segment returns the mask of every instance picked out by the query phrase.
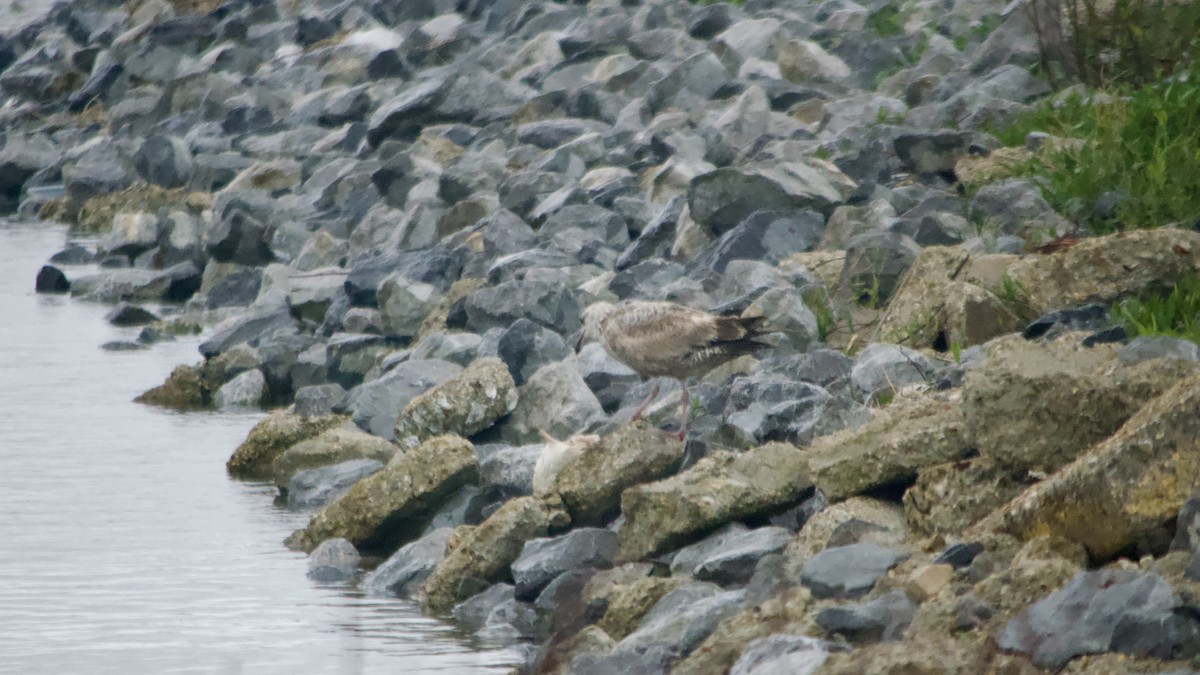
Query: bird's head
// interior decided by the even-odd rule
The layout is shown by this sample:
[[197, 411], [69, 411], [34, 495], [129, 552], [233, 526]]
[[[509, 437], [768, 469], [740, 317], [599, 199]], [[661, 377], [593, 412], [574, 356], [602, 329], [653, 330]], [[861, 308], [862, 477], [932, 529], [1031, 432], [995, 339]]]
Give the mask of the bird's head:
[[588, 342], [600, 340], [602, 322], [616, 310], [616, 305], [609, 302], [596, 302], [584, 309], [581, 315], [581, 329], [575, 347], [577, 353], [581, 350], [582, 346]]

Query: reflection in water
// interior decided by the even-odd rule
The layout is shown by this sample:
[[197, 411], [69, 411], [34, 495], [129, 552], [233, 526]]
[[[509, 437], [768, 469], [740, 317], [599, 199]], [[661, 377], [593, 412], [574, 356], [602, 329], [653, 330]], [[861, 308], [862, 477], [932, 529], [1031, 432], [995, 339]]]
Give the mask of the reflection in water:
[[116, 329], [102, 320], [109, 307], [59, 297], [37, 296], [32, 290], [37, 269], [64, 241], [63, 229], [0, 222], [0, 637], [0, 672], [175, 673], [373, 672], [438, 673], [507, 672], [515, 654], [500, 650], [473, 650], [451, 627], [423, 616], [409, 603], [362, 597], [355, 589], [317, 585], [306, 578], [305, 556], [286, 550], [280, 542], [308, 518], [273, 506], [274, 487], [230, 481], [223, 463], [260, 415], [219, 413], [178, 414], [130, 403], [138, 393], [161, 382], [176, 364], [198, 361], [197, 338], [180, 339], [139, 352], [105, 352], [98, 347], [109, 340], [132, 339], [137, 329]]

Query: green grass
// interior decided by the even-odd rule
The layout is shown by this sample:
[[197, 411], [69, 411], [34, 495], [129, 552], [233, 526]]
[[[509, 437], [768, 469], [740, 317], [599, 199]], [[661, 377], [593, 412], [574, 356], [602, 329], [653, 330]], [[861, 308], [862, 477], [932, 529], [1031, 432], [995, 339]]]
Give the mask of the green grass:
[[1118, 303], [1112, 307], [1112, 319], [1125, 327], [1130, 336], [1161, 336], [1182, 337], [1200, 343], [1200, 277], [1190, 277], [1174, 286], [1168, 293], [1147, 294]]
[[899, 6], [895, 3], [890, 3], [869, 15], [865, 24], [866, 28], [880, 37], [893, 37], [903, 34], [903, 20]]
[[[1069, 99], [1056, 106], [1047, 102], [998, 131], [998, 137], [1007, 144], [1016, 144], [1031, 130], [1083, 140], [1082, 148], [1044, 152], [1027, 167], [1026, 173], [1041, 179], [1044, 196], [1057, 211], [1097, 234], [1182, 223], [1191, 226], [1200, 216], [1200, 62], [1195, 63], [1188, 73], [1148, 86], [1125, 85], [1098, 92], [1091, 100]], [[1098, 213], [1094, 207], [1098, 198], [1108, 192], [1124, 195], [1110, 214]]]

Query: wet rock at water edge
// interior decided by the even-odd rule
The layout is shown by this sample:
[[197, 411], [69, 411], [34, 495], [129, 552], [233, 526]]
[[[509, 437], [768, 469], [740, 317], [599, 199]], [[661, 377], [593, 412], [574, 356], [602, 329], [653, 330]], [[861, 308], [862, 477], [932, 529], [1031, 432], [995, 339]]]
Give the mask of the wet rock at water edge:
[[296, 472], [287, 483], [287, 504], [290, 509], [299, 510], [320, 507], [345, 493], [355, 483], [383, 468], [383, 463], [372, 459], [356, 459], [340, 463]]
[[401, 548], [367, 576], [362, 583], [362, 587], [368, 594], [373, 595], [409, 598], [415, 595], [421, 584], [444, 557], [447, 543], [454, 531], [450, 528], [440, 528], [429, 533]]
[[536, 539], [526, 542], [521, 554], [512, 565], [513, 577], [516, 583], [516, 597], [520, 599], [531, 599], [559, 574], [569, 570], [585, 567], [607, 568], [613, 564], [617, 553], [617, 534], [609, 530], [596, 528], [579, 528], [559, 537], [551, 539]]
[[356, 574], [360, 556], [358, 552], [350, 542], [344, 539], [332, 539], [326, 541], [310, 554], [308, 562], [308, 576], [318, 582], [340, 582], [352, 580]]
[[71, 284], [64, 273], [55, 267], [46, 265], [39, 270], [35, 284], [35, 288], [38, 293], [68, 293], [71, 289]]

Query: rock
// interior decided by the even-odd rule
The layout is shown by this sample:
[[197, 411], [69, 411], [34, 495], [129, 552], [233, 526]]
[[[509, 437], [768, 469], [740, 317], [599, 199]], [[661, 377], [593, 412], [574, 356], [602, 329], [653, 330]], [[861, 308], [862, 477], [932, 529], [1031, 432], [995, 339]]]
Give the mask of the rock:
[[1069, 335], [1044, 344], [1033, 344], [1015, 336], [994, 341], [988, 346], [986, 365], [967, 371], [963, 391], [963, 409], [981, 455], [1007, 468], [1053, 471], [1069, 462], [1093, 444], [1103, 440], [1145, 404], [1180, 380], [1200, 372], [1196, 362], [1156, 360], [1124, 367], [1118, 364], [1112, 344], [1085, 348]]
[[414, 136], [421, 126], [434, 120], [434, 111], [446, 95], [455, 79], [454, 77], [433, 79], [415, 82], [391, 99], [383, 103], [374, 111], [368, 123], [367, 139], [372, 147], [377, 147], [387, 138]]
[[924, 468], [967, 457], [974, 446], [960, 406], [955, 398], [918, 396], [901, 398], [876, 412], [864, 426], [841, 431], [815, 439], [806, 457], [813, 482], [833, 502], [871, 489], [911, 480]]
[[[379, 379], [364, 383], [365, 376], [374, 372], [381, 359], [394, 349], [394, 344], [376, 333], [334, 333], [325, 346], [323, 362], [304, 364], [311, 374], [319, 374], [323, 368], [321, 378], [351, 389], [348, 395], [347, 409], [358, 403], [365, 407], [364, 418], [376, 414], [387, 414], [383, 423], [371, 428], [379, 435], [391, 434], [394, 418], [408, 397], [424, 389], [419, 382], [409, 383], [418, 390], [404, 395], [407, 397], [397, 401], [389, 396], [389, 388], [401, 389], [400, 376], [385, 379], [390, 372]], [[368, 329], [377, 324], [377, 315], [375, 324], [371, 324], [371, 317], [363, 317], [364, 329]], [[369, 407], [377, 401], [380, 407], [380, 413]], [[351, 314], [349, 310], [345, 316], [347, 323], [351, 323]], [[419, 370], [436, 370], [439, 365], [436, 361], [433, 367]], [[313, 357], [320, 358], [323, 354], [317, 353]], [[330, 313], [335, 311], [331, 306]]]
[[1170, 547], [1171, 551], [1186, 551], [1193, 552], [1200, 551], [1200, 494], [1194, 494], [1185, 501], [1180, 509], [1176, 519], [1176, 533]]
[[814, 159], [812, 164], [799, 163], [755, 164], [735, 168], [723, 168], [697, 177], [691, 182], [688, 192], [688, 204], [691, 216], [696, 222], [716, 235], [721, 235], [738, 225], [755, 212], [766, 210], [800, 210], [811, 208], [822, 211], [842, 202], [855, 186], [851, 180], [831, 165]]
[[1134, 230], [1107, 236], [1083, 239], [1075, 245], [1052, 255], [1027, 256], [1010, 264], [1006, 271], [1010, 284], [1023, 292], [1025, 301], [1034, 315], [1060, 308], [1077, 306], [1091, 302], [1109, 302], [1154, 288], [1169, 287], [1195, 273], [1200, 263], [1200, 234], [1183, 229], [1165, 228], [1153, 230]]
[[971, 460], [951, 462], [919, 470], [917, 480], [905, 493], [903, 498], [906, 517], [914, 529], [922, 533], [952, 535], [959, 533], [1010, 501], [1028, 487], [1030, 480], [1023, 471], [1017, 471], [999, 466], [994, 462], [976, 458]]
[[370, 459], [357, 459], [296, 472], [287, 483], [287, 498], [288, 508], [298, 510], [320, 507], [339, 497], [358, 481], [377, 472], [383, 467], [383, 463]]
[[161, 227], [159, 218], [154, 213], [136, 212], [120, 212], [113, 215], [110, 231], [102, 237], [98, 245], [98, 255], [107, 254], [134, 258], [151, 249], [158, 241]]
[[261, 405], [267, 392], [266, 378], [260, 370], [254, 369], [243, 372], [222, 385], [212, 394], [212, 402], [215, 407], [222, 410], [250, 408], [256, 408]]
[[308, 577], [316, 581], [323, 582], [339, 582], [351, 580], [355, 576], [360, 558], [359, 553], [351, 543], [344, 539], [332, 539], [324, 542], [311, 553], [308, 562]]
[[778, 64], [781, 75], [790, 82], [799, 83], [836, 83], [847, 79], [852, 72], [849, 66], [837, 56], [828, 52], [816, 43], [809, 40], [783, 40], [778, 47]]
[[757, 373], [736, 378], [730, 388], [725, 406], [725, 423], [738, 430], [757, 443], [781, 441], [805, 445], [812, 442], [813, 438], [841, 428], [833, 411], [855, 405], [861, 409], [860, 421], [865, 421], [868, 413], [865, 408], [833, 397], [821, 387], [793, 380], [784, 375]]
[[420, 531], [413, 532], [413, 524], [430, 515], [440, 501], [463, 485], [477, 479], [478, 466], [474, 450], [466, 440], [452, 436], [441, 436], [430, 440], [394, 458], [379, 472], [357, 483], [344, 495], [315, 514], [306, 528], [296, 531], [286, 542], [291, 549], [310, 550], [320, 542], [333, 537], [344, 537], [360, 547], [375, 550], [388, 550], [413, 538]]
[[699, 52], [687, 58], [664, 77], [653, 84], [645, 99], [652, 110], [658, 111], [672, 105], [677, 108], [686, 109], [701, 105], [712, 97], [729, 79], [729, 72], [711, 52]]
[[730, 669], [730, 675], [811, 675], [816, 672], [826, 660], [833, 647], [828, 642], [808, 637], [795, 635], [778, 634], [754, 640], [746, 645], [746, 649]]
[[454, 532], [452, 528], [441, 528], [428, 533], [417, 540], [402, 547], [366, 577], [362, 583], [362, 588], [368, 595], [407, 598], [414, 597], [420, 586], [440, 561], [444, 558], [447, 543]]
[[[406, 361], [377, 379], [365, 383], [351, 391], [348, 395], [346, 407], [352, 418], [359, 427], [370, 433], [390, 440], [394, 439], [397, 422], [406, 406], [418, 396], [436, 386], [449, 380], [463, 371], [461, 367], [447, 362], [434, 360]], [[425, 403], [420, 410], [425, 410]]]
[[[772, 515], [798, 503], [810, 489], [807, 463], [803, 453], [793, 446], [780, 443], [771, 443], [738, 455], [731, 453], [717, 453], [703, 459], [686, 472], [665, 480], [628, 489], [621, 495], [621, 510], [626, 520], [620, 531], [622, 559], [639, 560], [687, 542], [732, 520]], [[583, 464], [581, 460], [564, 471]]]
[[738, 611], [745, 591], [722, 591], [714, 585], [693, 581], [666, 594], [642, 620], [637, 630], [620, 641], [608, 655], [581, 659], [573, 665], [579, 673], [612, 673], [616, 672], [665, 673], [674, 662], [688, 655], [725, 619]]
[[1012, 260], [1009, 256], [985, 256], [988, 260], [975, 259], [958, 247], [928, 246], [921, 251], [894, 294], [879, 327], [879, 336], [886, 341], [918, 347], [931, 347], [939, 341], [947, 348], [956, 343], [964, 347], [983, 343], [995, 337], [1016, 331], [1021, 324], [1020, 308], [1009, 307], [989, 289], [1000, 290], [1003, 272], [985, 273], [990, 261], [1000, 263], [996, 268]]
[[377, 304], [377, 295], [382, 283], [393, 274], [413, 282], [427, 283], [436, 286], [441, 292], [446, 292], [462, 271], [463, 261], [461, 255], [439, 246], [431, 246], [360, 258], [350, 263], [350, 271], [345, 280], [345, 290], [354, 306], [373, 306]]
[[[538, 445], [512, 447], [500, 444], [496, 450], [489, 449], [496, 446], [483, 446], [479, 448], [482, 458], [480, 463], [481, 487], [497, 490], [504, 497], [529, 495], [533, 493], [533, 481], [537, 462], [541, 454], [542, 446]], [[483, 447], [490, 447], [486, 452]]]
[[557, 437], [567, 437], [577, 432], [584, 431], [604, 420], [606, 416], [599, 402], [583, 380], [573, 363], [569, 361], [560, 361], [544, 365], [520, 388], [516, 406], [511, 415], [500, 428], [501, 435], [506, 441], [516, 444], [536, 442], [540, 430]]
[[198, 368], [181, 364], [175, 368], [164, 383], [145, 392], [136, 398], [135, 402], [181, 410], [192, 410], [205, 407], [209, 401], [209, 394], [204, 386]]
[[819, 611], [814, 621], [823, 628], [831, 633], [840, 635], [857, 642], [866, 642], [898, 640], [914, 618], [917, 607], [903, 591], [896, 590], [885, 594], [867, 603], [828, 607]]
[[81, 265], [90, 264], [96, 261], [96, 254], [75, 242], [67, 242], [65, 248], [51, 256], [49, 262], [64, 265]]
[[138, 173], [146, 182], [168, 188], [182, 187], [190, 182], [193, 172], [193, 163], [192, 152], [184, 141], [176, 136], [152, 135], [145, 139], [133, 156], [133, 164]]
[[385, 335], [390, 337], [411, 338], [418, 336], [420, 325], [430, 313], [441, 301], [443, 296], [437, 287], [430, 284], [412, 281], [398, 274], [392, 274], [380, 284], [377, 297]]
[[921, 249], [910, 237], [896, 232], [869, 232], [853, 237], [847, 245], [845, 262], [838, 283], [839, 288], [847, 290], [860, 304], [878, 308], [885, 306], [896, 290], [903, 276], [914, 262]]
[[991, 230], [1027, 237], [1036, 229], [1043, 232], [1050, 231], [1055, 238], [1069, 231], [1069, 223], [1054, 211], [1042, 196], [1041, 190], [1034, 182], [1024, 179], [1008, 179], [981, 187], [971, 201], [968, 214], [969, 219]]
[[1046, 669], [1059, 669], [1075, 656], [1109, 651], [1117, 637], [1115, 633], [1123, 621], [1145, 619], [1166, 621], [1179, 602], [1170, 586], [1160, 576], [1121, 569], [1103, 569], [1077, 573], [1064, 587], [1029, 606], [1008, 623], [996, 639], [1001, 649], [1028, 655], [1036, 666]]
[[857, 543], [870, 543], [885, 547], [898, 547], [903, 545], [909, 536], [903, 510], [895, 504], [868, 497], [853, 497], [845, 501], [831, 504], [811, 517], [800, 530], [785, 551], [788, 578], [798, 578], [802, 572], [802, 565], [822, 550], [832, 546], [844, 546]]
[[745, 309], [742, 316], [763, 316], [766, 320], [763, 327], [765, 331], [782, 333], [790, 346], [798, 351], [803, 351], [820, 339], [820, 331], [816, 317], [806, 304], [800, 292], [793, 288], [770, 288], [764, 292]]
[[918, 603], [927, 601], [935, 596], [951, 581], [955, 567], [949, 564], [934, 564], [923, 566], [914, 571], [905, 584], [905, 592]]
[[540, 496], [553, 493], [555, 480], [564, 467], [578, 459], [587, 448], [594, 445], [599, 441], [599, 437], [594, 435], [574, 435], [562, 441], [549, 437], [545, 439], [545, 444], [533, 447], [539, 450], [533, 469], [531, 484], [533, 494]]
[[410, 358], [415, 359], [436, 359], [448, 361], [465, 367], [476, 360], [477, 352], [482, 340], [481, 336], [471, 333], [448, 333], [438, 330], [424, 334], [419, 342], [413, 346]]
[[467, 437], [491, 426], [496, 420], [512, 411], [517, 404], [517, 392], [513, 380], [505, 366], [497, 359], [481, 359], [430, 389], [410, 399], [398, 416], [395, 427], [395, 438], [400, 447], [412, 447], [432, 436], [450, 433]]
[[263, 340], [275, 334], [294, 331], [296, 324], [285, 308], [269, 309], [264, 308], [229, 318], [216, 326], [209, 338], [200, 344], [199, 349], [204, 358], [211, 359], [238, 345], [245, 344], [256, 346]]
[[493, 327], [507, 328], [519, 319], [525, 318], [562, 334], [569, 334], [579, 329], [581, 308], [580, 304], [567, 290], [557, 283], [537, 281], [509, 281], [482, 288], [468, 295], [464, 303], [469, 328], [480, 334]]
[[757, 564], [764, 556], [782, 551], [792, 537], [792, 533], [783, 527], [765, 527], [748, 530], [742, 527], [735, 530], [732, 525], [701, 541], [677, 551], [671, 563], [672, 574], [687, 574], [701, 581], [711, 581], [722, 585], [741, 584], [749, 581]]
[[571, 351], [558, 333], [521, 317], [500, 334], [496, 348], [496, 356], [503, 361], [517, 386], [521, 386], [540, 368], [549, 363], [562, 360], [570, 356]]
[[343, 282], [338, 269], [318, 269], [310, 275], [293, 275], [288, 279], [287, 302], [292, 315], [299, 319], [310, 321], [316, 324], [322, 323], [329, 309], [335, 301], [343, 295]]
[[505, 583], [498, 583], [456, 605], [453, 609], [453, 617], [458, 624], [469, 630], [478, 630], [484, 628], [489, 618], [497, 607], [515, 600], [513, 585]]
[[691, 269], [708, 269], [724, 272], [730, 261], [738, 259], [749, 260], [759, 260], [771, 264], [777, 264], [794, 252], [808, 251], [819, 242], [825, 225], [825, 218], [812, 208], [792, 211], [756, 211], [725, 233], [689, 263]]
[[352, 424], [343, 424], [329, 429], [312, 438], [302, 440], [283, 451], [272, 461], [272, 471], [275, 483], [278, 487], [286, 487], [298, 471], [360, 459], [371, 459], [385, 464], [400, 452], [396, 446], [384, 439], [362, 432]]
[[804, 563], [801, 576], [802, 583], [811, 589], [815, 598], [845, 597], [860, 597], [869, 591], [878, 579], [907, 556], [901, 552], [868, 543], [860, 543], [825, 549]]
[[1200, 379], [1192, 375], [1150, 402], [1125, 422], [1119, 431], [1091, 448], [1077, 460], [1062, 468], [1052, 479], [1038, 483], [978, 525], [981, 530], [1000, 528], [1025, 539], [1048, 532], [1082, 544], [1094, 559], [1105, 560], [1136, 543], [1139, 538], [1175, 516], [1200, 480], [1200, 461], [1189, 451], [1200, 428], [1200, 418], [1194, 414], [1200, 404]]
[[516, 587], [516, 598], [521, 599], [532, 599], [556, 577], [563, 572], [584, 567], [608, 568], [612, 566], [617, 553], [617, 536], [615, 532], [597, 528], [579, 528], [559, 537], [547, 539], [533, 539], [526, 542], [520, 555], [512, 564], [511, 568]]
[[509, 501], [482, 523], [457, 537], [458, 541], [422, 586], [420, 594], [422, 604], [435, 613], [446, 613], [459, 601], [470, 595], [467, 582], [473, 579], [493, 580], [506, 574], [510, 566], [519, 556], [525, 542], [533, 538], [546, 536], [552, 528], [562, 527], [569, 519], [555, 500], [543, 500], [532, 497], [519, 497]]
[[596, 397], [605, 411], [611, 413], [616, 409], [627, 392], [641, 381], [641, 377], [634, 371], [614, 358], [597, 342], [585, 344], [576, 356], [575, 365], [584, 381]]
[[1041, 316], [1036, 319], [1026, 327], [1022, 334], [1025, 339], [1033, 339], [1045, 337], [1054, 337], [1062, 333], [1072, 331], [1094, 331], [1103, 329], [1111, 325], [1108, 308], [1100, 303], [1091, 303], [1079, 307], [1052, 311]]
[[155, 314], [141, 307], [127, 303], [122, 303], [109, 312], [105, 318], [111, 324], [122, 327], [133, 326], [140, 326], [156, 322], [160, 320]]
[[662, 432], [643, 423], [625, 426], [584, 448], [578, 459], [563, 466], [551, 484], [549, 490], [560, 497], [575, 526], [603, 526], [621, 510], [622, 493], [628, 488], [668, 475], [683, 457], [682, 444], [663, 435]]
[[303, 417], [315, 417], [329, 414], [336, 408], [340, 408], [346, 396], [346, 390], [339, 385], [331, 383], [328, 384], [308, 385], [296, 390], [294, 397], [294, 412]]
[[270, 478], [273, 461], [287, 449], [299, 442], [313, 437], [345, 421], [344, 417], [331, 415], [326, 417], [306, 418], [281, 412], [276, 412], [269, 415], [253, 427], [245, 439], [234, 452], [225, 466], [234, 478], [257, 480]]
[[[950, 673], [987, 672], [992, 662], [981, 652], [977, 641], [937, 636], [918, 636], [900, 641], [886, 642], [862, 646], [844, 653], [832, 653], [820, 672], [835, 675], [853, 675], [866, 672], [904, 673], [919, 673], [923, 674]], [[1020, 661], [1012, 665], [1012, 672], [1028, 672], [1028, 663]], [[1006, 666], [1002, 656], [995, 659], [1000, 667]]]
[[1200, 361], [1200, 346], [1188, 339], [1163, 336], [1142, 336], [1133, 339], [1128, 343], [1117, 348], [1117, 356], [1121, 363], [1128, 365], [1159, 358]]

